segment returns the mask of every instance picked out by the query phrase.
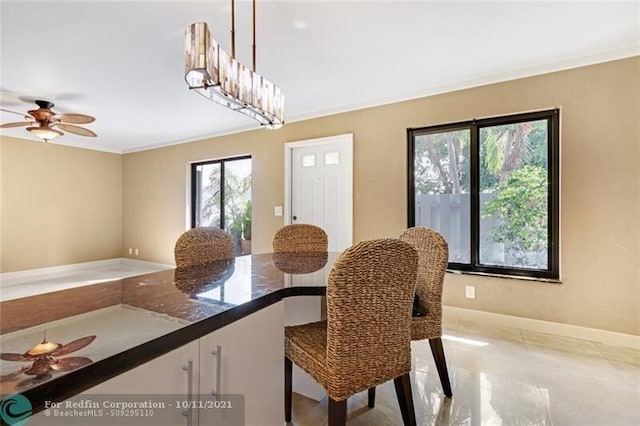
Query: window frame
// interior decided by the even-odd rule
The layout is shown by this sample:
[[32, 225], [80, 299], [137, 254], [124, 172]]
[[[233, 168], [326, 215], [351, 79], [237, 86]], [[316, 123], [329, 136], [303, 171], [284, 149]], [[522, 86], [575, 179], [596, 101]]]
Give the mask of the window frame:
[[[469, 129], [470, 133], [470, 248], [470, 263], [449, 262], [448, 269], [455, 271], [505, 276], [524, 277], [552, 280], [560, 280], [560, 244], [559, 233], [560, 221], [559, 217], [560, 203], [560, 109], [546, 110], [479, 119], [407, 129], [407, 227], [415, 227], [415, 137], [419, 136], [447, 131]], [[547, 149], [548, 220], [547, 269], [536, 269], [507, 266], [487, 265], [480, 264], [480, 155], [479, 136], [481, 128], [538, 120], [547, 119], [548, 144]]]
[[231, 157], [219, 159], [195, 162], [190, 164], [191, 169], [190, 170], [190, 191], [191, 195], [190, 204], [190, 228], [196, 228], [196, 217], [197, 213], [196, 202], [198, 190], [200, 186], [200, 177], [196, 169], [200, 166], [204, 166], [212, 164], [220, 164], [220, 218], [219, 228], [224, 230], [225, 213], [225, 165], [227, 162], [239, 160], [251, 159], [252, 155], [242, 155], [244, 156]]

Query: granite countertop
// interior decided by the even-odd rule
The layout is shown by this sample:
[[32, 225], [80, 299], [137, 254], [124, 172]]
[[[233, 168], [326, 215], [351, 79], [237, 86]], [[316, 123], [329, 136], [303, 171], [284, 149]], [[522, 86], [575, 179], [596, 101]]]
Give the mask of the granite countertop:
[[61, 401], [214, 331], [289, 296], [325, 294], [328, 272], [338, 253], [300, 256], [270, 253], [244, 256], [194, 267], [168, 270], [97, 284], [6, 301], [0, 304], [0, 339], [3, 353], [25, 354], [46, 336], [48, 341], [66, 344], [89, 335], [96, 335], [93, 342], [58, 358], [82, 357], [92, 362], [69, 372], [50, 370], [38, 376], [23, 373], [33, 364], [34, 359], [14, 361], [2, 360], [2, 395], [21, 393], [31, 400], [35, 412], [41, 411], [44, 401]]

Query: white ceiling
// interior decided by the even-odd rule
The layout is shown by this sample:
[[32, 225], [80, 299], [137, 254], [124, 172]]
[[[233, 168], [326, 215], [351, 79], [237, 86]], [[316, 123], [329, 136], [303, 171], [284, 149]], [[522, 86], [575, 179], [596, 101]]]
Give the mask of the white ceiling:
[[[640, 2], [539, 2], [327, 1], [257, 1], [257, 71], [281, 87], [285, 95], [285, 118], [291, 121], [462, 88], [640, 54]], [[33, 106], [24, 100], [42, 98], [55, 102], [58, 111], [84, 113], [97, 117], [96, 123], [86, 125], [100, 135], [95, 139], [66, 134], [54, 142], [114, 152], [128, 152], [259, 127], [255, 120], [228, 110], [188, 90], [184, 78], [183, 36], [185, 27], [196, 21], [207, 21], [214, 37], [230, 52], [230, 0], [201, 2], [175, 1], [1, 1], [0, 107], [24, 112]], [[236, 0], [236, 55], [241, 62], [251, 66], [251, 1]], [[24, 128], [2, 129], [5, 135], [33, 138]], [[21, 121], [19, 116], [1, 113], [0, 122]]]

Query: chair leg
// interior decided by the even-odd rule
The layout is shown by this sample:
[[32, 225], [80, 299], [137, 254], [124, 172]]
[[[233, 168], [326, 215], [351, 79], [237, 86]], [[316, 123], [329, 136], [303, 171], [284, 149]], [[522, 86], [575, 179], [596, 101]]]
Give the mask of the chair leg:
[[445, 356], [442, 343], [441, 338], [437, 337], [439, 338], [429, 339], [429, 342], [434, 359], [440, 379], [443, 389], [445, 395], [450, 398], [452, 397], [452, 392], [447, 369]]
[[329, 397], [328, 412], [328, 426], [345, 426], [346, 422], [347, 400], [340, 401], [336, 401], [330, 398]]
[[394, 383], [403, 421], [404, 426], [415, 426], [416, 422], [415, 413], [412, 396], [411, 385], [409, 374], [407, 374], [394, 378]]
[[375, 402], [376, 388], [374, 387], [368, 389], [368, 407], [370, 408], [374, 408], [375, 404]]
[[284, 384], [284, 388], [285, 396], [284, 394], [285, 406], [285, 422], [291, 422], [292, 406], [292, 362], [289, 358], [285, 357], [284, 360], [285, 377]]

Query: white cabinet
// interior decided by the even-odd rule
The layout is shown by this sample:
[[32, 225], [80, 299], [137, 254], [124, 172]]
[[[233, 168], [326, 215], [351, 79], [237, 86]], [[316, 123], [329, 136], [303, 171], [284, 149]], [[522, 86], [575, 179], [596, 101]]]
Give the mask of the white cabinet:
[[[161, 394], [180, 395], [185, 401], [191, 396], [197, 398], [199, 382], [199, 341], [194, 341], [116, 377], [87, 390], [74, 398], [78, 400], [96, 395], [114, 395], [112, 401], [125, 402], [126, 395], [148, 395]], [[197, 425], [197, 410], [174, 409], [162, 409], [162, 424], [193, 426]]]
[[[284, 421], [284, 310], [282, 302], [272, 305], [222, 328], [200, 339], [200, 394], [207, 395], [216, 392], [222, 394], [243, 394], [245, 402], [245, 425], [282, 425]], [[207, 410], [200, 410], [200, 425], [210, 424], [206, 421]], [[221, 357], [211, 352], [218, 351], [218, 345], [221, 350]]]
[[194, 341], [114, 378], [104, 382], [84, 392], [90, 394], [189, 394], [189, 361], [191, 361], [191, 379], [192, 393], [197, 394], [198, 384], [199, 342]]
[[[191, 392], [196, 400], [200, 393], [203, 400], [212, 400], [209, 396], [214, 392], [224, 395], [235, 394], [244, 395], [245, 425], [283, 425], [284, 419], [284, 303], [277, 303], [228, 325], [199, 339], [88, 390], [80, 395], [120, 394], [171, 394], [188, 396]], [[174, 416], [166, 420], [163, 416], [163, 424], [186, 425], [212, 425], [212, 419], [207, 419], [207, 415], [220, 415], [220, 410], [192, 409], [191, 421], [179, 410], [167, 410], [166, 415]], [[219, 346], [221, 355], [217, 353]]]

